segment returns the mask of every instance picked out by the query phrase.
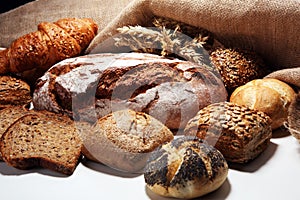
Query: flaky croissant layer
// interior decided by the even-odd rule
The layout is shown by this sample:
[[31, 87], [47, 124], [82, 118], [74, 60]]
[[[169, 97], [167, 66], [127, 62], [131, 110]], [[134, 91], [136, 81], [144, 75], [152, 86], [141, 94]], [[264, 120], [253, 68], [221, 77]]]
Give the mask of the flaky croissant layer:
[[30, 70], [35, 69], [42, 71], [45, 71], [54, 64], [64, 59], [80, 55], [87, 47], [96, 34], [97, 34], [98, 28], [97, 24], [91, 19], [87, 18], [80, 19], [76, 18], [64, 18], [52, 23], [50, 22], [43, 22], [38, 25], [38, 30], [20, 37], [13, 42], [10, 47], [0, 52], [0, 74], [11, 73], [19, 73]]

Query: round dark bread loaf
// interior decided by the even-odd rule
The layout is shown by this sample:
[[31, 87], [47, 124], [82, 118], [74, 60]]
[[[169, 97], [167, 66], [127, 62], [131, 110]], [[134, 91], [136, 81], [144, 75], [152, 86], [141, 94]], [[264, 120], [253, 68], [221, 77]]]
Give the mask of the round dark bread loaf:
[[120, 54], [97, 54], [68, 59], [61, 62], [55, 65], [42, 77], [38, 80], [33, 97], [33, 102], [35, 109], [45, 109], [56, 112], [63, 112], [68, 114], [76, 120], [89, 121], [94, 122], [98, 119], [114, 111], [126, 108], [147, 113], [159, 120], [171, 129], [183, 128], [189, 119], [195, 115], [198, 110], [212, 103], [226, 100], [227, 93], [222, 81], [218, 76], [205, 67], [191, 62], [174, 59], [169, 59], [155, 55], [143, 53], [124, 53]]
[[134, 173], [142, 173], [146, 164], [149, 154], [161, 145], [174, 139], [173, 133], [159, 121], [147, 114], [130, 110], [120, 110], [103, 117], [96, 122], [93, 126], [89, 126], [82, 124], [84, 122], [78, 122], [80, 133], [83, 143], [83, 147], [82, 154], [91, 160], [102, 163], [118, 170]]
[[186, 136], [182, 137], [178, 137], [171, 142], [161, 146], [158, 150], [153, 152], [145, 168], [144, 178], [148, 188], [153, 191], [153, 192], [163, 196], [188, 199], [201, 196], [211, 192], [219, 188], [225, 182], [228, 172], [228, 165], [222, 154], [212, 146], [207, 144], [205, 141], [191, 137]]

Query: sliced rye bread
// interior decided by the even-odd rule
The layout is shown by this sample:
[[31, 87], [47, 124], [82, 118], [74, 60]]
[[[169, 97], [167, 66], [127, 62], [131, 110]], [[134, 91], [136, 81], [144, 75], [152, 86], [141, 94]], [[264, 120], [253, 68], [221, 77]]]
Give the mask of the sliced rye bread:
[[[11, 125], [17, 120], [23, 116], [30, 113], [31, 111], [25, 106], [9, 106], [4, 109], [0, 110], [0, 139], [4, 133], [10, 125]], [[2, 156], [0, 151], [0, 161], [3, 161]]]
[[9, 165], [19, 169], [29, 169], [35, 167], [42, 167], [68, 175], [72, 174], [77, 166], [81, 155], [82, 142], [77, 132], [76, 127], [71, 119], [64, 115], [56, 114], [44, 111], [36, 112], [24, 116], [20, 118], [11, 125], [2, 136], [0, 142], [0, 149], [4, 161]]

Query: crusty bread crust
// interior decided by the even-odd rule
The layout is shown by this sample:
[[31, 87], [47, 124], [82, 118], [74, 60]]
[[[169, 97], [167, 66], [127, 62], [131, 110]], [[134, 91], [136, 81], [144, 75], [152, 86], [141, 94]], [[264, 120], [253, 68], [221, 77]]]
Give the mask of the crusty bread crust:
[[167, 59], [163, 57], [155, 55], [143, 53], [135, 53], [107, 54], [96, 54], [67, 59], [57, 64], [47, 71], [44, 76], [39, 79], [33, 96], [33, 104], [36, 109], [45, 109], [56, 112], [65, 112], [77, 120], [82, 120], [94, 122], [98, 119], [116, 110], [121, 110], [125, 108], [147, 113], [159, 120], [171, 129], [183, 128], [189, 119], [195, 115], [198, 110], [214, 102], [226, 101], [227, 97], [227, 92], [220, 78], [204, 66], [198, 65], [194, 63], [175, 59]]

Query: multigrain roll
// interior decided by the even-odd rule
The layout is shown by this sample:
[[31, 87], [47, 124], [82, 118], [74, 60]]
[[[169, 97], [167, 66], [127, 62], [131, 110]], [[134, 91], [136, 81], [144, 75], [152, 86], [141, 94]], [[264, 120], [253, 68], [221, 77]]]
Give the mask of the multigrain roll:
[[112, 113], [99, 119], [90, 129], [87, 125], [85, 131], [83, 126], [80, 134], [84, 145], [83, 154], [89, 159], [102, 163], [118, 170], [134, 173], [142, 173], [149, 155], [149, 153], [153, 151], [161, 145], [174, 139], [173, 133], [159, 121], [147, 114], [130, 110], [121, 110]]
[[268, 146], [272, 137], [271, 120], [265, 113], [251, 109], [247, 107], [228, 102], [222, 102], [213, 104], [212, 104], [200, 110], [195, 117], [190, 120], [184, 130], [184, 134], [190, 136], [196, 136], [206, 141], [211, 145], [212, 145], [220, 151], [228, 162], [241, 163], [246, 163], [254, 159], [265, 150]]
[[219, 71], [224, 82], [226, 88], [230, 93], [236, 88], [240, 86], [245, 84], [251, 80], [263, 77], [268, 71], [266, 65], [263, 60], [259, 55], [252, 51], [245, 50], [236, 48], [225, 48], [221, 47], [211, 51], [210, 58], [213, 64]]
[[227, 92], [221, 79], [211, 71], [204, 66], [194, 63], [177, 59], [169, 59], [155, 55], [143, 53], [124, 53], [120, 54], [97, 54], [68, 59], [57, 64], [45, 73], [45, 75], [38, 80], [33, 96], [33, 102], [35, 109], [44, 109], [56, 112], [63, 112], [77, 120], [95, 122], [96, 120], [114, 111], [125, 109], [124, 108], [146, 113], [159, 120], [171, 129], [183, 128], [189, 119], [195, 115], [198, 110], [211, 103], [223, 101], [227, 99]]
[[216, 149], [202, 140], [191, 137], [186, 136], [182, 137], [179, 137], [168, 143], [162, 146], [151, 155], [146, 166], [144, 176], [147, 187], [153, 192], [163, 196], [170, 197], [189, 199], [201, 196], [211, 192], [219, 188], [225, 182], [228, 172], [228, 165], [222, 154]]
[[244, 85], [239, 87], [234, 91], [230, 97], [230, 101], [239, 105], [246, 106], [252, 109], [256, 109], [265, 113], [271, 118], [272, 122], [271, 126], [273, 130], [278, 128], [284, 124], [287, 120], [289, 107], [294, 99], [296, 95], [295, 91], [288, 84], [276, 79], [267, 78], [263, 79], [256, 79], [249, 82]]

